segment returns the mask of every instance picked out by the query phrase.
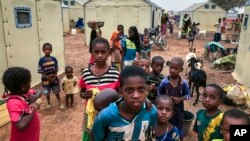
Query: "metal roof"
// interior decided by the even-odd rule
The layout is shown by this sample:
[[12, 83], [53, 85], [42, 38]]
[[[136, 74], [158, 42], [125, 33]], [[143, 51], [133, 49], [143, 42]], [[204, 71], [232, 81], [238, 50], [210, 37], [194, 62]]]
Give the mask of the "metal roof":
[[183, 10], [184, 11], [193, 11], [208, 3], [210, 2], [203, 2], [201, 3], [195, 3], [189, 7]]

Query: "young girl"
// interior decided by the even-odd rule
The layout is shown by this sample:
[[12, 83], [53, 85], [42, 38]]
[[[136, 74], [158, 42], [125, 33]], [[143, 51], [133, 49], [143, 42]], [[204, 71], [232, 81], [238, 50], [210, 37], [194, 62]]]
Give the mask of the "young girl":
[[24, 68], [18, 67], [12, 67], [7, 69], [4, 73], [2, 78], [5, 89], [4, 96], [7, 102], [7, 108], [10, 116], [11, 122], [11, 130], [10, 141], [39, 141], [40, 129], [40, 123], [37, 111], [38, 110], [40, 105], [36, 101], [37, 99], [41, 97], [41, 93], [37, 94], [34, 95], [34, 92], [30, 91], [31, 76], [30, 71]]
[[210, 141], [214, 139], [222, 139], [222, 135], [220, 133], [220, 125], [222, 118], [223, 114], [218, 108], [222, 101], [223, 95], [223, 89], [219, 86], [215, 84], [210, 84], [206, 86], [204, 90], [202, 99], [202, 103], [205, 109], [201, 109], [197, 112], [196, 119], [194, 126], [193, 131], [198, 134], [198, 140], [201, 141]]
[[169, 121], [173, 116], [174, 112], [174, 103], [172, 99], [169, 96], [165, 95], [160, 95], [156, 98], [155, 103], [157, 110], [157, 123], [153, 129], [153, 132], [149, 134], [149, 140], [154, 138], [158, 141], [179, 141], [180, 139], [179, 133], [177, 127], [173, 126]]
[[136, 57], [140, 52], [140, 43], [139, 34], [137, 28], [135, 26], [131, 26], [128, 32], [129, 32], [128, 36], [129, 35], [128, 39], [126, 39], [123, 47], [122, 56], [122, 60], [124, 61], [123, 64], [124, 67], [129, 66], [131, 66], [133, 62], [136, 58]]
[[[63, 77], [62, 82], [62, 90], [65, 92], [66, 96], [66, 106], [69, 107], [69, 106], [72, 107], [74, 103], [74, 99], [73, 95], [79, 92], [79, 90], [77, 84], [77, 80], [76, 76], [74, 76], [73, 72], [73, 68], [71, 66], [67, 66], [65, 69], [65, 74], [67, 75]], [[69, 103], [69, 98], [70, 100], [70, 106]]]
[[151, 44], [149, 42], [149, 35], [147, 34], [145, 34], [143, 38], [143, 42], [141, 44], [140, 59], [145, 59], [150, 60], [151, 58]]
[[[80, 96], [84, 99], [89, 100], [88, 99], [92, 98], [93, 92], [92, 90], [97, 89], [102, 90], [107, 88], [111, 88], [115, 90], [117, 90], [119, 86], [119, 82], [118, 80], [119, 76], [119, 72], [114, 68], [109, 66], [107, 63], [110, 51], [109, 53], [110, 46], [109, 48], [109, 43], [106, 39], [102, 38], [97, 38], [99, 39], [94, 40], [92, 44], [92, 51], [91, 51], [96, 63], [92, 66], [85, 69], [84, 70], [81, 78], [79, 84], [81, 88]], [[86, 127], [88, 123], [85, 122], [83, 126], [84, 129], [83, 140], [90, 140], [89, 137], [89, 132], [90, 128], [86, 128]], [[88, 115], [84, 112], [84, 120], [86, 121]], [[85, 106], [87, 105], [89, 101], [87, 101], [87, 102]]]

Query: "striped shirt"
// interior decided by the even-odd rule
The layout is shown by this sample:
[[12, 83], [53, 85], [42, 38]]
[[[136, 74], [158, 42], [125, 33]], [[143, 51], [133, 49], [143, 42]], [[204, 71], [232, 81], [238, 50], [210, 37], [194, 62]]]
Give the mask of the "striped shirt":
[[89, 67], [85, 69], [84, 69], [82, 73], [82, 76], [80, 80], [79, 84], [81, 88], [81, 89], [85, 89], [98, 88], [100, 90], [106, 89], [107, 88], [111, 88], [116, 90], [119, 86], [119, 73], [115, 68], [111, 67], [110, 67], [106, 73], [101, 76], [98, 76], [93, 73]]

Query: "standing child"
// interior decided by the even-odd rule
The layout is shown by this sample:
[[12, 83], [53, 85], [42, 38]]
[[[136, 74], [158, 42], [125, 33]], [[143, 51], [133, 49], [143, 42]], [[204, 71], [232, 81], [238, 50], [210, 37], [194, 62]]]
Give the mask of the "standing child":
[[165, 95], [164, 94], [169, 96], [173, 99], [174, 103], [174, 114], [173, 118], [169, 121], [178, 128], [180, 135], [180, 140], [183, 140], [184, 134], [183, 135], [183, 130], [184, 110], [184, 100], [189, 98], [189, 94], [190, 95], [188, 86], [187, 81], [182, 79], [180, 75], [180, 72], [184, 71], [183, 70], [184, 61], [180, 58], [179, 57], [175, 57], [170, 60], [169, 70], [170, 76], [168, 76], [164, 79], [162, 81], [158, 89], [158, 93], [161, 95]]
[[[79, 90], [77, 84], [77, 78], [73, 73], [73, 68], [71, 66], [67, 66], [65, 69], [65, 74], [67, 75], [63, 77], [62, 82], [62, 90], [65, 92], [66, 96], [66, 106], [69, 107], [69, 106], [72, 107], [74, 103], [74, 99], [73, 95], [79, 92]], [[70, 106], [69, 103], [69, 99], [70, 101]]]
[[198, 140], [201, 141], [210, 141], [214, 139], [222, 139], [222, 135], [220, 133], [220, 125], [222, 118], [223, 114], [218, 108], [218, 107], [221, 103], [223, 98], [223, 89], [219, 86], [215, 84], [210, 84], [206, 86], [204, 90], [202, 99], [202, 103], [205, 108], [198, 111], [196, 115], [196, 119], [193, 130], [196, 133], [198, 133]]
[[250, 120], [248, 115], [244, 112], [240, 110], [236, 109], [232, 109], [227, 111], [223, 114], [223, 116], [220, 127], [220, 133], [223, 134], [223, 139], [215, 139], [212, 141], [230, 141], [230, 125], [250, 125]]
[[45, 43], [43, 46], [43, 51], [45, 55], [46, 56], [41, 57], [38, 64], [38, 73], [41, 73], [42, 75], [42, 85], [47, 92], [46, 95], [48, 104], [46, 107], [46, 109], [51, 109], [52, 107], [50, 100], [50, 93], [52, 90], [56, 97], [59, 104], [59, 109], [63, 111], [65, 108], [63, 104], [61, 104], [60, 97], [60, 91], [59, 80], [57, 76], [58, 68], [58, 63], [56, 58], [50, 55], [52, 52], [52, 45], [49, 43]]
[[[81, 90], [80, 95], [82, 98], [87, 100], [86, 106], [88, 105], [89, 101], [91, 102], [93, 94], [96, 90], [94, 89], [104, 90], [102, 89], [111, 88], [117, 90], [119, 86], [119, 82], [118, 80], [119, 76], [119, 72], [114, 68], [109, 66], [107, 62], [109, 56], [110, 46], [109, 48], [109, 43], [106, 39], [102, 38], [98, 38], [92, 42], [92, 55], [93, 55], [96, 62], [94, 65], [83, 70], [82, 76], [79, 83]], [[87, 113], [84, 113], [84, 121], [85, 121], [83, 129], [83, 140], [85, 141], [89, 141], [90, 139], [89, 132], [91, 128], [92, 127], [87, 127], [87, 126], [92, 124], [86, 122], [86, 121], [90, 121], [95, 119], [91, 119]], [[89, 105], [92, 106], [94, 105]]]
[[221, 41], [221, 18], [219, 18], [218, 21], [219, 22], [214, 25], [216, 28], [215, 34], [214, 37], [214, 41], [217, 42]]
[[141, 50], [139, 56], [140, 56], [139, 59], [145, 59], [150, 60], [151, 58], [151, 44], [149, 42], [149, 35], [147, 34], [145, 34], [143, 38], [143, 42], [141, 44]]
[[41, 93], [39, 94], [33, 95], [29, 92], [31, 83], [31, 76], [30, 71], [24, 68], [18, 67], [11, 67], [13, 68], [8, 68], [4, 73], [2, 78], [5, 89], [4, 95], [7, 101], [7, 108], [10, 116], [11, 124], [11, 128], [10, 141], [39, 141], [40, 129], [40, 124], [39, 117], [37, 111], [38, 110], [40, 106], [36, 101], [40, 96], [41, 98]]
[[153, 104], [155, 100], [157, 95], [157, 90], [161, 82], [164, 78], [164, 77], [161, 73], [163, 69], [165, 62], [165, 60], [160, 56], [157, 56], [153, 57], [151, 65], [152, 70], [149, 74], [147, 78], [148, 85], [152, 86], [151, 87], [151, 91], [150, 89], [148, 96], [147, 97]]
[[93, 136], [96, 141], [107, 140], [138, 140], [145, 141], [146, 137], [146, 131], [148, 127], [152, 127], [155, 125], [157, 113], [156, 108], [152, 105], [151, 109], [147, 109], [146, 102], [145, 104], [147, 94], [148, 92], [148, 88], [146, 80], [146, 74], [143, 69], [136, 66], [128, 66], [123, 69], [120, 75], [120, 82], [121, 84], [120, 89], [120, 93], [123, 98], [116, 102], [111, 104], [100, 112], [95, 119], [95, 121], [92, 130]]
[[136, 58], [136, 57], [140, 52], [140, 41], [138, 31], [136, 27], [135, 26], [131, 26], [128, 32], [129, 32], [128, 36], [129, 35], [128, 39], [126, 39], [124, 43], [122, 55], [123, 65], [124, 67], [129, 66], [131, 66], [133, 62]]
[[152, 132], [149, 130], [148, 140], [152, 140], [155, 139], [158, 141], [179, 141], [180, 139], [179, 133], [177, 127], [174, 126], [168, 121], [173, 117], [174, 113], [174, 103], [172, 99], [169, 96], [165, 95], [160, 95], [156, 98], [155, 103], [157, 110], [157, 123], [154, 127]]

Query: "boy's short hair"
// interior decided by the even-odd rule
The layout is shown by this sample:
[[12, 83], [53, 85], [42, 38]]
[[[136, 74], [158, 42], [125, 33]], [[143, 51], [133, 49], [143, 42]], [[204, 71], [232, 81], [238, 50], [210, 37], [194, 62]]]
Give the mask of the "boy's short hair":
[[126, 67], [121, 71], [119, 80], [120, 82], [120, 86], [123, 87], [124, 83], [127, 79], [127, 78], [131, 77], [135, 77], [138, 76], [144, 79], [145, 79], [145, 84], [147, 81], [147, 75], [145, 71], [141, 68], [137, 66], [128, 66]]
[[121, 97], [114, 89], [109, 88], [102, 90], [99, 94], [98, 93], [94, 99], [93, 104], [95, 109], [99, 111], [100, 111], [105, 108], [111, 103], [116, 101]]
[[223, 117], [221, 121], [221, 124], [223, 124], [225, 118], [228, 117], [238, 119], [242, 119], [246, 120], [247, 124], [250, 125], [250, 120], [248, 115], [244, 112], [240, 110], [236, 109], [229, 109], [231, 110], [227, 110], [223, 115]]
[[45, 47], [46, 46], [50, 46], [52, 49], [52, 44], [48, 43], [44, 43], [43, 46], [43, 50]]
[[164, 65], [165, 61], [161, 56], [155, 56], [152, 58], [152, 62], [151, 63], [153, 64], [158, 61], [162, 61]]
[[73, 72], [73, 67], [69, 66], [66, 66], [65, 68], [65, 72], [69, 69], [71, 69]]
[[105, 46], [108, 50], [109, 52], [110, 46], [109, 41], [107, 39], [103, 38], [97, 38], [94, 40], [93, 41], [91, 45], [92, 45], [92, 51], [94, 49], [95, 45], [100, 43], [105, 45]]
[[183, 68], [184, 62], [182, 58], [178, 57], [173, 57], [170, 62], [171, 64], [173, 61], [177, 62], [180, 67]]
[[209, 84], [205, 87], [211, 87], [217, 90], [218, 93], [221, 100], [223, 99], [224, 95], [224, 91], [219, 85], [215, 84]]
[[172, 98], [167, 95], [159, 95], [156, 97], [155, 104], [157, 107], [159, 100], [164, 100], [162, 99], [166, 100], [169, 100], [171, 104], [171, 107], [174, 108], [174, 103]]
[[120, 28], [124, 29], [124, 26], [120, 24], [117, 26], [117, 30]]

